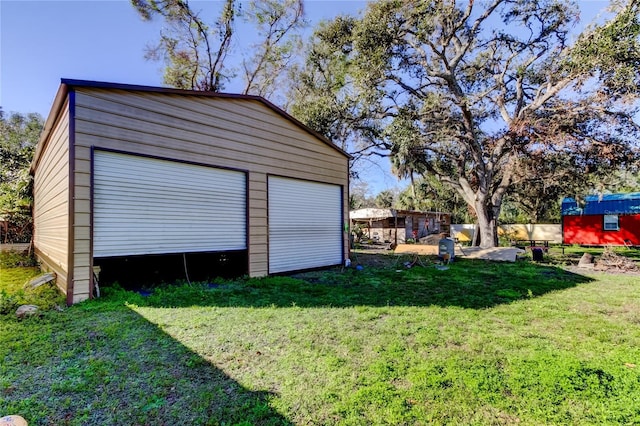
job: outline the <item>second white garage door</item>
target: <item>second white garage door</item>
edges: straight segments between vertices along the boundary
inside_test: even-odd
[[[340,264],[343,259],[343,236],[342,191],[341,186],[270,176],[268,182],[269,246],[269,273],[276,273],[335,265]]]

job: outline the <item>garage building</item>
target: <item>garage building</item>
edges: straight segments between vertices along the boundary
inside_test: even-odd
[[[259,276],[342,264],[348,254],[348,155],[331,142],[261,97],[62,79],[30,170],[34,177],[34,250],[43,268],[57,273],[57,284],[66,294],[69,305],[92,297],[97,279],[104,273],[116,279],[123,266],[131,263],[144,272],[168,264],[188,276],[190,269],[214,276],[231,264],[236,275]]]

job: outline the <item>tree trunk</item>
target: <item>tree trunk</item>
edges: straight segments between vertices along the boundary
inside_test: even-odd
[[[480,248],[492,248],[498,246],[497,222],[493,207],[481,202],[477,202],[474,206],[476,211],[478,223],[478,231],[480,238]]]
[[[415,210],[415,205],[417,204],[415,184],[415,180],[414,177],[413,172],[410,172],[409,174],[413,200],[414,208]]]

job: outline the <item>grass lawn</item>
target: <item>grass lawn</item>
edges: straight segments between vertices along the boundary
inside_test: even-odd
[[[411,259],[359,254],[358,260],[365,268],[311,272],[290,277],[276,277],[199,285],[164,286],[147,296],[113,287],[103,289],[104,297],[68,308],[64,312],[46,311],[41,317],[18,321],[11,315],[0,316],[0,415],[21,414],[32,425],[138,424],[143,425],[180,424],[261,425],[318,424],[360,425],[367,424],[514,424],[533,425],[640,424],[640,275],[574,274],[557,267],[521,261],[511,265],[459,259],[446,270],[437,270],[427,258],[408,270],[403,263]],[[0,289],[6,289],[7,267],[0,273]]]
[[[25,284],[31,279],[37,276],[41,273],[38,267],[34,266],[22,266],[16,267],[16,264],[22,264],[25,257],[14,253],[2,253],[0,256],[0,315],[10,313],[14,313],[16,308],[20,305],[27,304],[36,304],[43,309],[50,309],[57,305],[62,306],[65,304],[65,298],[61,295],[53,284],[49,284],[39,287],[34,290],[29,290],[25,289]],[[25,262],[28,264],[34,263],[32,262]]]

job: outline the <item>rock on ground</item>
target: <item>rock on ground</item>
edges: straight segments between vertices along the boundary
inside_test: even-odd
[[[34,305],[21,305],[21,306],[17,308],[16,313],[17,318],[21,319],[39,314],[39,310],[38,306]]]

